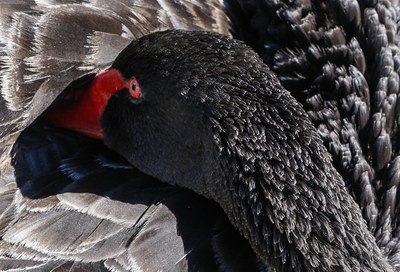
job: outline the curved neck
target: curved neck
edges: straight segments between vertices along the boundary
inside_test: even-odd
[[[394,271],[376,244],[375,239],[368,230],[358,206],[346,190],[343,180],[333,166],[329,155],[315,129],[301,111],[293,123],[284,120],[259,127],[256,121],[245,124],[221,120],[219,125],[213,126],[215,143],[220,151],[222,173],[225,173],[224,182],[215,182],[221,185],[221,193],[213,198],[221,205],[236,228],[247,238],[255,252],[267,263],[278,271],[363,271]],[[280,116],[290,116],[285,112],[275,113]],[[268,113],[272,116],[273,112]]]

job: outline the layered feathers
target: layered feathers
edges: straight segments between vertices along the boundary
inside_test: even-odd
[[[398,167],[398,128],[399,113],[398,109],[399,75],[399,40],[398,31],[399,6],[397,1],[293,1],[289,4],[282,1],[259,1],[255,4],[242,0],[240,8],[230,9],[232,19],[238,38],[242,38],[258,50],[264,60],[277,75],[280,81],[303,105],[332,156],[334,165],[344,179],[350,193],[361,207],[364,218],[382,250],[396,266],[400,265],[398,256],[399,252],[398,197],[397,185]],[[247,36],[239,32],[244,30]]]
[[[227,271],[265,271],[247,242],[233,227],[217,204],[200,196],[189,190],[168,185],[140,172],[121,157],[104,146],[102,142],[61,130],[38,124],[24,131],[13,150],[16,182],[19,189],[14,195],[12,202],[3,213],[1,219],[3,239],[0,244],[0,261],[2,270],[33,271],[79,271],[85,267],[90,270],[119,271],[218,271],[220,266]]]

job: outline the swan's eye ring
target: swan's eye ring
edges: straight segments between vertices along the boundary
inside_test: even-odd
[[[141,94],[140,88],[138,83],[136,79],[137,78],[132,78],[129,85],[129,91],[131,96],[135,99],[139,98]]]

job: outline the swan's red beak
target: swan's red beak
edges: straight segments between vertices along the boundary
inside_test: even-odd
[[[99,139],[103,139],[102,131],[103,131],[100,125],[100,118],[106,106],[109,99],[116,91],[129,86],[129,82],[124,81],[120,72],[115,69],[110,69],[95,76],[92,80],[74,89],[64,98],[45,113],[42,119],[44,122],[58,127],[62,127],[71,129],[81,134]]]

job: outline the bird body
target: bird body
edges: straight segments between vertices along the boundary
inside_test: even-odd
[[[396,233],[386,251],[381,241],[378,247],[372,234],[371,214],[355,190],[347,185],[332,164],[325,145],[333,155],[335,166],[338,152],[336,143],[319,124],[311,104],[318,100],[318,88],[310,89],[317,95],[303,98],[301,91],[310,76],[291,60],[311,42],[297,37],[293,44],[283,35],[271,35],[275,29],[289,21],[297,34],[316,15],[316,24],[324,22],[323,15],[329,13],[322,1],[285,5],[279,1],[265,5],[256,3],[227,1],[225,7],[233,22],[234,35],[249,26],[246,18],[252,18],[251,30],[266,47],[260,54],[278,76],[274,75],[249,47],[221,35],[204,32],[167,31],[148,34],[165,28],[202,29],[224,32],[229,20],[224,16],[219,2],[196,3],[159,1],[146,5],[133,5],[137,10],[121,2],[105,11],[106,2],[45,6],[25,2],[5,9],[4,14],[12,14],[11,24],[1,32],[7,39],[2,54],[3,129],[2,134],[2,238],[0,246],[2,269],[60,270],[167,271],[268,271],[267,263],[273,271],[393,271],[396,262]],[[111,71],[116,71],[124,85],[113,89],[100,120],[104,142],[41,123],[40,119],[54,124],[58,105],[74,96],[74,92]],[[345,14],[341,22],[359,22],[358,12],[374,13],[367,7],[351,1],[337,4]],[[354,39],[348,43],[354,58],[348,71],[356,77],[368,72]],[[324,37],[305,31],[311,38],[322,39],[317,48],[340,43],[340,29],[333,27],[332,33],[326,29]],[[381,148],[387,139],[382,133],[371,163],[381,174],[386,164],[376,157],[386,150]],[[65,30],[65,41],[77,39],[70,48],[68,42],[56,41],[54,30],[72,26],[61,22],[84,27],[77,32]],[[343,26],[347,34],[360,38],[359,23]],[[250,10],[248,16],[238,22],[237,14]],[[302,16],[309,15],[308,20],[300,21],[295,15],[300,9]],[[42,118],[36,119],[53,102],[54,107]],[[17,23],[32,27],[20,34]],[[111,69],[95,77],[92,73],[108,68],[112,64]],[[265,12],[271,12],[271,19],[259,20]],[[361,117],[349,121],[367,126]],[[378,115],[374,115],[376,127],[383,122]],[[185,10],[203,19],[194,21]],[[263,23],[270,24],[267,35],[263,31]],[[290,93],[306,106],[305,111]],[[313,84],[327,80],[325,74]],[[328,76],[329,64],[322,69]],[[289,50],[291,46],[298,47],[298,52]],[[326,58],[330,51],[321,49]],[[395,161],[388,169],[396,169]],[[389,190],[384,199],[390,201]],[[367,218],[368,229],[361,215]],[[64,48],[61,54],[54,48]],[[362,208],[362,214],[352,195]]]

